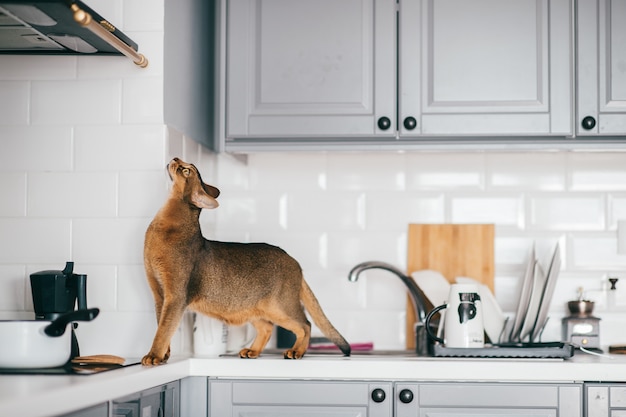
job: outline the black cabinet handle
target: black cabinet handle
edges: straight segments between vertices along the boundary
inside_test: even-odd
[[[399,394],[399,398],[401,402],[407,404],[413,401],[414,396],[413,392],[409,389],[402,389]]]
[[[379,118],[377,123],[378,127],[382,130],[386,130],[390,128],[391,126],[391,120],[387,117],[383,117]]]
[[[415,118],[411,116],[407,117],[406,117],[403,122],[404,127],[408,130],[412,130],[416,128],[417,124],[417,122]]]
[[[379,388],[372,390],[372,392],[371,397],[374,402],[379,403],[383,402],[386,398],[386,394],[384,390]]]
[[[596,125],[596,121],[594,117],[590,116],[585,116],[587,117],[584,117],[581,123],[582,128],[586,130],[590,130],[594,128]]]

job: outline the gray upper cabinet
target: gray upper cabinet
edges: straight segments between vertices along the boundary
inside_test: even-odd
[[[271,137],[374,136],[393,137],[395,133],[396,93],[396,4],[395,0],[266,0],[262,2],[254,0],[237,0],[227,2],[227,15],[226,136],[230,138],[249,137]],[[378,128],[377,120],[386,117],[389,122],[385,129]]]
[[[569,0],[408,0],[401,1],[399,34],[400,44],[399,75],[400,136],[529,135],[572,135],[571,105],[572,99],[572,6]]]
[[[626,41],[626,0],[578,0],[577,27],[577,40],[578,48],[577,63],[578,85],[577,110],[577,135],[583,136],[590,135],[626,135],[626,49],[624,45]]]
[[[287,139],[294,142],[308,138],[328,140],[372,140],[382,142],[429,137],[487,136],[572,135],[573,66],[572,3],[568,0],[354,0],[239,0],[227,2],[225,14],[225,134],[227,141],[255,138]]]

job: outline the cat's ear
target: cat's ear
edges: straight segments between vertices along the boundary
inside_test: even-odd
[[[217,188],[207,184],[203,183],[202,185],[204,189],[205,192],[211,196],[211,197],[216,198],[220,195],[220,190]]]
[[[216,199],[207,193],[203,189],[199,189],[194,191],[191,195],[191,203],[195,205],[195,206],[199,208],[211,209],[218,208],[219,204]]]

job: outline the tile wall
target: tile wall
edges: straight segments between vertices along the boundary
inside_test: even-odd
[[[617,254],[616,220],[626,219],[626,153],[603,152],[479,153],[273,153],[244,156],[215,155],[164,126],[162,111],[163,1],[90,0],[90,6],[113,21],[138,43],[151,62],[147,70],[138,69],[124,58],[0,56],[0,193],[0,318],[33,317],[28,275],[38,270],[62,268],[67,260],[75,261],[75,271],[88,274],[89,304],[103,310],[95,321],[78,327],[83,354],[108,353],[140,357],[149,348],[155,328],[151,295],[145,281],[142,264],[143,232],[166,196],[168,182],[163,167],[173,155],[198,164],[206,181],[221,188],[220,208],[203,213],[201,220],[205,236],[221,240],[266,241],[283,247],[302,263],[307,279],[333,322],[351,342],[372,341],[381,349],[404,347],[405,291],[400,281],[385,271],[369,271],[356,283],[347,282],[349,269],[363,260],[383,260],[404,269],[406,261],[406,231],[408,223],[466,223],[487,222],[496,224],[496,296],[505,312],[512,312],[527,253],[534,241],[543,257],[559,241],[564,261],[544,339],[558,339],[565,301],[575,298],[579,285],[599,304],[603,344],[626,342],[622,329],[626,323],[626,254]],[[604,291],[608,273],[624,278],[618,290],[618,308],[607,312]],[[175,352],[191,350],[189,316],[172,344]]]

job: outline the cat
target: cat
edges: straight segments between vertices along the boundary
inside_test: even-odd
[[[215,187],[205,184],[195,166],[175,158],[166,166],[172,185],[169,197],[164,205],[157,213],[146,231],[144,249],[144,263],[148,282],[154,297],[158,327],[150,351],[141,359],[144,366],[166,363],[170,355],[170,343],[186,308],[218,319],[230,325],[241,325],[250,321],[256,331],[256,337],[249,348],[243,348],[239,353],[240,358],[257,358],[266,346],[275,324],[293,332],[296,337],[295,344],[282,355],[287,359],[301,359],[308,347],[311,326],[304,312],[305,308],[324,335],[339,347],[345,356],[350,356],[350,345],[329,321],[312,291],[304,279],[300,264],[280,248],[263,243],[242,243],[211,241],[202,236],[199,222],[200,210],[217,208],[220,191]]]

